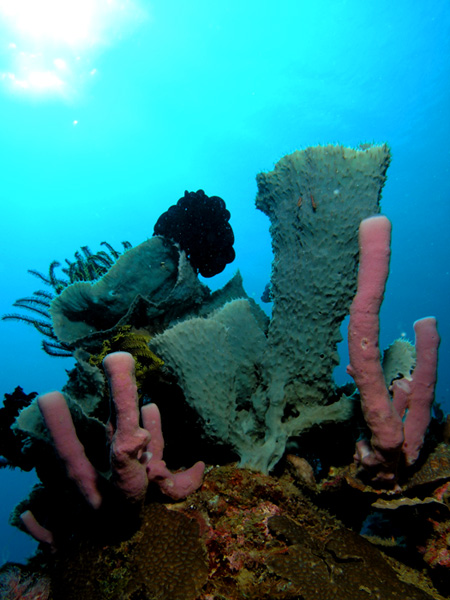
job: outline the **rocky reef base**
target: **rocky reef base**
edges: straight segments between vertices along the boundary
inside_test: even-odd
[[[276,600],[328,600],[365,600],[369,598],[423,600],[441,597],[426,575],[386,554],[344,525],[331,511],[317,505],[310,490],[295,481],[292,467],[278,478],[230,465],[208,468],[203,487],[183,502],[167,504],[153,502],[145,505],[133,517],[114,514],[115,522],[109,521],[109,541],[105,543],[105,518],[92,518],[90,537],[71,541],[53,554],[40,553],[30,561],[26,574],[30,581],[33,573],[36,590],[46,589],[44,594],[25,597],[55,600],[77,600],[87,598],[98,600]]]

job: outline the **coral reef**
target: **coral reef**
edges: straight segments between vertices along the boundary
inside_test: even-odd
[[[35,468],[40,482],[11,515],[11,522],[40,541],[39,551],[26,568],[6,564],[0,572],[0,585],[11,597],[34,592],[49,600],[92,598],[96,600],[298,600],[364,598],[439,600],[449,593],[450,452],[448,419],[429,419],[436,371],[438,338],[432,317],[416,324],[416,348],[406,341],[395,343],[385,354],[382,366],[378,349],[379,310],[389,266],[388,222],[376,215],[390,157],[387,146],[368,145],[356,150],[335,146],[309,148],[280,159],[272,172],[258,175],[257,207],[269,216],[275,257],[267,297],[274,305],[271,319],[246,295],[239,273],[213,294],[198,278],[198,273],[211,277],[235,257],[229,215],[221,198],[189,193],[159,219],[154,237],[120,255],[109,248],[110,260],[94,259],[87,247],[70,273],[80,279],[64,286],[51,270],[57,296],[42,309],[58,344],[65,344],[77,361],[62,391],[27,397],[19,388],[6,398],[0,417],[0,466]],[[353,299],[349,343],[353,384],[337,390],[332,378],[340,325]],[[382,223],[381,251],[361,245],[358,283],[358,227],[364,232],[375,223]],[[356,445],[378,461],[353,460],[354,446],[362,432],[367,440]],[[379,405],[393,417],[381,422],[372,417]],[[211,235],[223,240],[207,246]]]
[[[343,528],[333,532],[318,542],[317,536],[313,537],[294,521],[284,516],[274,516],[269,521],[269,528],[272,533],[287,540],[289,549],[287,553],[274,553],[267,561],[268,567],[278,575],[293,583],[299,593],[306,600],[332,600],[336,598],[343,600],[363,600],[371,596],[381,598],[407,598],[414,600],[430,598],[428,594],[418,590],[408,583],[402,582],[380,553],[370,544],[352,532]]]
[[[170,505],[151,503],[142,508],[136,530],[125,539],[97,540],[95,534],[95,524],[86,539],[73,541],[51,558],[41,557],[42,567],[51,581],[52,600],[88,598],[99,600],[131,600],[137,598],[167,600],[210,600],[214,598],[225,600],[285,600],[333,598],[363,600],[370,596],[391,600],[440,598],[425,577],[418,578],[412,569],[403,566],[345,527],[298,489],[289,474],[276,478],[232,466],[211,468],[206,475],[203,486],[184,502]]]
[[[0,568],[0,597],[3,600],[48,600],[50,597],[50,579],[36,571],[25,568],[21,565],[10,563]]]
[[[107,545],[89,542],[74,546],[57,557],[51,568],[52,580],[52,600],[78,600],[82,598],[93,598],[100,600],[134,599],[134,598],[166,600],[196,600],[208,576],[208,564],[204,544],[199,535],[199,526],[196,520],[159,504],[150,504],[143,509],[141,516],[142,524],[137,532],[127,540]]]
[[[450,519],[450,447],[444,441],[433,447],[429,438],[427,452],[413,468],[402,473],[403,477],[397,481],[396,491],[375,487],[359,476],[361,472],[355,464],[330,469],[326,478],[312,484],[305,479],[294,463],[292,471],[296,479],[313,493],[322,506],[327,507],[339,516],[354,531],[363,531],[366,538],[384,552],[402,562],[413,566],[419,570],[424,569],[422,560],[430,566],[429,572],[435,584],[445,597],[450,593],[450,580],[448,576],[450,544],[448,535]]]

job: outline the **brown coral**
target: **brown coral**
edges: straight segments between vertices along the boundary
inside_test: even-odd
[[[198,595],[207,577],[207,564],[204,546],[199,537],[199,527],[195,520],[158,504],[151,504],[144,508],[141,528],[128,540],[121,543],[97,548],[91,544],[84,544],[75,554],[68,554],[57,562],[53,580],[53,600],[78,600],[82,598],[92,598],[96,600],[112,600],[138,598],[148,598],[160,600],[194,600]]]
[[[303,528],[285,516],[276,516],[269,519],[269,528],[274,534],[287,540],[290,549],[273,552],[267,560],[267,564],[276,574],[292,583],[305,600],[365,600],[369,597],[376,599],[425,600],[432,597],[410,585],[399,580],[395,572],[387,563],[380,552],[364,539],[350,531],[342,528],[330,534],[324,544],[320,544]]]

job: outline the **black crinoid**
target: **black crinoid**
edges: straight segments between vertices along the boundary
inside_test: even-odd
[[[87,246],[81,247],[81,251],[75,252],[75,261],[65,260],[66,266],[61,268],[62,276],[57,275],[56,270],[62,265],[57,261],[53,261],[50,265],[47,275],[33,269],[27,271],[42,281],[50,290],[37,290],[30,296],[18,299],[14,302],[13,306],[30,311],[30,314],[24,313],[7,314],[2,316],[2,320],[15,320],[32,325],[46,338],[42,342],[42,348],[49,355],[59,357],[71,357],[73,350],[72,346],[59,341],[54,332],[49,311],[52,300],[64,290],[70,284],[81,281],[95,281],[104,275],[120,256],[121,252],[116,251],[108,242],[101,242],[106,249],[93,254]],[[125,251],[132,246],[129,242],[122,242]]]
[[[234,260],[235,256],[233,231],[229,223],[230,213],[226,208],[224,200],[217,196],[208,197],[202,189],[195,192],[185,192],[184,196],[179,201],[160,216],[154,227],[154,235],[159,235],[175,241],[184,251],[194,269],[205,277],[211,277],[223,271],[226,265]]]

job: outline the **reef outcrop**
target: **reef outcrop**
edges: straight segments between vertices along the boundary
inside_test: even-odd
[[[39,539],[41,551],[26,569],[7,564],[0,572],[0,589],[7,594],[19,585],[39,590],[50,600],[93,597],[99,600],[197,600],[368,598],[427,600],[442,598],[421,571],[425,562],[439,589],[448,594],[450,461],[448,426],[430,416],[436,372],[438,340],[434,319],[425,319],[428,335],[416,335],[416,350],[410,342],[395,343],[382,361],[378,349],[379,310],[389,266],[385,259],[376,290],[370,284],[376,271],[373,262],[389,256],[389,240],[366,262],[357,237],[369,222],[387,223],[378,213],[390,155],[387,146],[366,145],[357,150],[335,146],[311,148],[283,157],[271,172],[258,175],[256,206],[270,218],[274,259],[268,300],[273,303],[271,319],[245,292],[239,272],[222,288],[212,293],[198,278],[198,272],[210,277],[234,259],[229,214],[220,198],[195,193],[212,216],[224,244],[214,259],[207,244],[200,247],[204,262],[200,262],[185,228],[184,199],[160,221],[159,234],[109,261],[105,272],[89,281],[66,282],[46,304],[52,319],[45,330],[77,360],[61,393],[25,394],[19,389],[7,397],[0,416],[0,431],[6,431],[0,465],[35,469],[41,482],[16,509],[10,522]],[[350,371],[356,381],[338,390],[333,381],[341,323],[348,313],[353,299]],[[377,410],[381,386],[384,405],[395,414],[399,440],[394,439],[395,460],[391,460],[389,430],[372,417]],[[374,473],[362,457],[353,458],[355,444],[361,432],[366,440],[356,447],[379,455]],[[414,516],[414,529],[401,516],[404,509]],[[387,522],[387,535],[376,535]],[[365,377],[372,368],[375,380]]]

